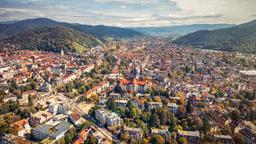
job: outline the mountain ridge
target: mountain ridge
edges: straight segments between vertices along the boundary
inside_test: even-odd
[[[206,30],[194,32],[179,38],[174,41],[177,44],[182,45],[186,45],[198,48],[202,48],[216,50],[231,51],[235,51],[247,53],[256,53],[256,20],[254,20],[240,25],[238,25],[228,28],[219,29],[211,31]]]
[[[100,25],[100,26],[85,25],[79,24],[75,24],[63,22],[58,22],[54,20],[46,18],[38,18],[34,19],[28,19],[19,21],[15,23],[7,24],[0,24],[0,39],[4,39],[15,35],[26,31],[32,30],[36,28],[48,27],[57,26],[62,26],[76,30],[84,33],[93,35],[99,39],[103,40],[107,37],[122,38],[141,36],[142,34],[133,30],[132,30],[125,28],[124,28],[105,26]]]
[[[7,38],[2,41],[3,45],[2,47],[8,47],[7,43],[10,46],[15,45],[14,49],[19,49],[38,50],[57,52],[61,52],[59,51],[63,50],[66,52],[73,52],[82,53],[86,51],[88,49],[102,44],[102,42],[96,38],[88,34],[82,33],[72,29],[64,27],[65,26],[56,26],[52,27],[46,27],[38,28],[28,31],[23,32],[11,37]]]
[[[192,24],[190,25],[185,25],[169,26],[151,27],[133,27],[129,28],[140,32],[146,34],[156,36],[163,34],[168,35],[174,34],[181,35],[187,34],[193,32],[200,30],[214,30],[216,29],[230,27],[235,25],[229,24]]]

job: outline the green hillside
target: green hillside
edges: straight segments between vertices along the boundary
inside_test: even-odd
[[[102,42],[96,38],[90,35],[76,31],[75,30],[60,26],[56,27],[49,27],[39,28],[29,31],[24,32],[7,39],[1,41],[5,44],[9,43],[13,44],[17,47],[15,48],[23,49],[36,50],[40,50],[56,52],[60,52],[62,49],[67,52],[75,52],[82,53],[86,51],[89,48],[102,44]]]
[[[62,26],[64,27],[73,29],[82,33],[93,35],[95,37],[103,41],[108,37],[113,37],[118,39],[121,38],[126,38],[133,37],[142,36],[142,34],[136,31],[129,29],[125,28],[113,27],[109,26],[99,25],[94,26],[90,25],[74,24],[70,23],[58,22],[50,19],[44,18],[38,18],[34,19],[28,19],[16,22],[9,24],[0,24],[0,39],[4,39],[21,33],[44,27],[53,27]]]
[[[200,31],[193,33],[187,35],[179,38],[174,42],[180,45],[187,45],[192,46],[197,48],[201,48],[217,50],[230,51],[236,51],[248,53],[256,53],[256,20],[253,21],[229,28],[220,29],[212,31]]]

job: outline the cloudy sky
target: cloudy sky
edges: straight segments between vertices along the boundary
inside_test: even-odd
[[[74,23],[89,24],[95,25],[100,24],[127,27],[134,26],[160,26],[177,25],[201,23],[208,23],[212,24],[217,23],[224,23],[237,24],[256,19],[256,0],[0,0],[0,21],[5,21],[18,20],[30,18],[43,17],[51,18],[56,20]]]

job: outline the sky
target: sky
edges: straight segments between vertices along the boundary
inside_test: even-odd
[[[219,23],[238,24],[250,21],[256,19],[256,0],[0,0],[0,21],[8,21],[42,17],[50,18],[58,21],[94,25],[107,25],[125,27],[137,27],[160,26],[195,24],[215,24]]]

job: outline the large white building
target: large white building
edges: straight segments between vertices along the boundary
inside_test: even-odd
[[[53,103],[48,106],[48,111],[54,115],[59,114],[63,114],[65,111],[64,105],[63,104],[59,104]]]
[[[39,140],[43,140],[47,138],[50,138],[55,140],[55,141],[59,140],[59,139],[64,137],[66,132],[70,129],[73,128],[73,125],[66,121],[61,121],[63,122],[51,122],[44,124],[38,126],[32,130],[32,133],[35,138]]]
[[[102,109],[100,110],[96,110],[95,116],[96,114],[96,118],[101,124],[105,125],[106,124],[108,126],[121,126],[123,124],[123,120],[115,113],[107,111],[107,110]]]

